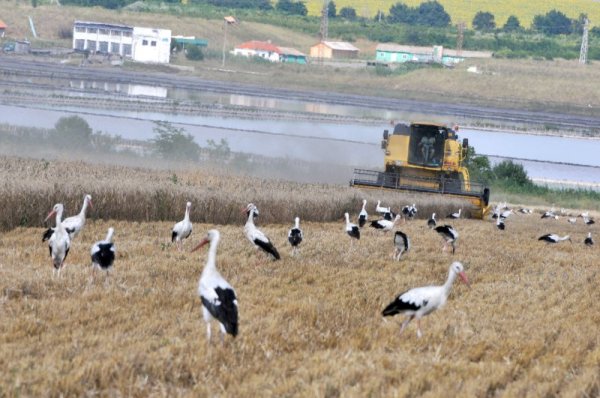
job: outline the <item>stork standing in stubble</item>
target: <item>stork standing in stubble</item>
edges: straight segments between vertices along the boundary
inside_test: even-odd
[[[175,242],[179,250],[182,250],[183,240],[186,239],[191,235],[193,227],[190,218],[191,202],[188,201],[186,204],[186,208],[184,218],[183,220],[175,224],[172,230],[172,242]]]
[[[299,226],[300,221],[299,217],[295,217],[295,226],[288,231],[288,241],[292,247],[292,256],[294,256],[297,252],[299,244],[303,241],[303,233]]]
[[[383,316],[392,316],[398,314],[408,315],[402,324],[400,331],[401,334],[411,320],[416,319],[417,323],[417,337],[422,337],[420,319],[425,316],[442,307],[446,302],[454,282],[457,276],[469,287],[469,282],[464,270],[463,265],[459,262],[454,262],[450,265],[448,277],[444,285],[438,286],[430,286],[415,288],[407,291],[397,296],[382,312]]]
[[[452,247],[452,254],[454,254],[456,249],[455,245],[457,240],[459,236],[458,232],[450,225],[446,225],[440,226],[435,227],[434,230],[442,237],[444,241],[443,252],[445,252],[449,243]]]
[[[218,230],[213,229],[208,231],[207,235],[192,251],[196,251],[209,242],[210,244],[207,261],[200,277],[197,291],[202,303],[202,307],[203,317],[207,327],[207,337],[209,344],[211,340],[211,320],[216,319],[219,323],[221,334],[221,341],[223,342],[226,332],[234,337],[238,335],[238,304],[236,294],[233,288],[222,276],[218,271],[216,267],[216,257],[217,249],[220,238],[220,234]]]
[[[74,216],[68,217],[62,221],[62,225],[65,229],[69,235],[70,240],[73,240],[82,230],[85,224],[86,220],[86,214],[88,206],[93,209],[92,199],[91,195],[87,194],[84,197],[83,204],[79,214]],[[52,239],[55,229],[56,228],[49,228],[43,233],[42,241]]]
[[[248,219],[244,227],[244,231],[245,235],[252,244],[272,258],[275,261],[280,260],[280,256],[276,248],[267,236],[254,225],[254,217],[258,216],[259,212],[257,207],[253,203],[249,203],[244,211],[247,215]]]
[[[359,224],[360,229],[361,228],[364,226],[368,219],[368,214],[366,210],[366,208],[367,200],[363,200],[362,208],[359,214],[358,220]]]
[[[53,275],[58,275],[60,278],[60,273],[63,267],[66,258],[69,252],[71,241],[68,233],[62,223],[62,216],[64,208],[62,204],[58,203],[53,208],[46,218],[45,221],[54,215],[56,216],[56,225],[52,236],[49,240],[49,251],[53,265]]]
[[[94,273],[98,270],[105,271],[107,279],[110,271],[113,267],[115,256],[115,247],[113,240],[114,228],[110,227],[104,240],[98,241],[93,245],[90,251],[93,271]]]

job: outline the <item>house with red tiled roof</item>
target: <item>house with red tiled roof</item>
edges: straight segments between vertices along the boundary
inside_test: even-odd
[[[7,26],[1,19],[0,21],[0,37],[4,37],[5,35],[5,31],[7,27]]]
[[[277,46],[268,41],[266,42],[254,40],[237,45],[232,52],[235,55],[239,55],[249,57],[259,57],[272,62],[290,62],[304,64],[306,63],[306,55],[295,49],[291,48]]]

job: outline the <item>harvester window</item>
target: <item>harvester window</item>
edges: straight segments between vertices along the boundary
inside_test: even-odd
[[[429,167],[439,167],[443,161],[444,142],[447,136],[446,130],[437,126],[427,125],[413,125],[409,149],[409,163],[421,165]]]

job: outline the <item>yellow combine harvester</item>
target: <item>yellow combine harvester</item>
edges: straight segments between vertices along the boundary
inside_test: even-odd
[[[466,199],[473,205],[469,212],[473,218],[483,218],[490,210],[489,200],[490,190],[481,184],[471,181],[468,170],[463,166],[468,146],[467,138],[459,142],[456,130],[443,125],[427,123],[413,123],[409,125],[400,123],[395,125],[392,135],[384,129],[382,147],[385,152],[384,161],[384,172],[368,170],[355,169],[351,185],[362,188],[388,189],[444,195]]]

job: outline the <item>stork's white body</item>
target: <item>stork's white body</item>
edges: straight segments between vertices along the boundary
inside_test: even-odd
[[[182,248],[182,241],[190,236],[192,232],[193,228],[190,218],[191,202],[186,202],[186,208],[184,218],[182,221],[177,222],[174,226],[172,230],[172,242],[175,242],[179,250],[183,249]]]
[[[197,292],[201,299],[203,305],[202,307],[203,317],[207,327],[207,338],[210,343],[211,339],[211,322],[214,318],[218,320],[221,332],[221,340],[228,333],[235,337],[238,333],[238,302],[234,289],[223,277],[216,268],[216,257],[217,247],[221,236],[217,230],[209,230],[207,237],[194,249],[194,251],[210,241],[210,246],[207,261],[199,280]]]
[[[360,227],[362,228],[368,220],[368,214],[366,210],[366,208],[367,200],[363,200],[362,208],[359,214],[358,220],[359,226]]]
[[[56,224],[53,235],[49,240],[49,250],[53,265],[53,274],[57,274],[59,277],[70,248],[71,241],[68,233],[62,223],[62,216],[64,208],[62,204],[56,204],[48,216],[47,219],[55,214],[56,216]]]
[[[450,265],[448,277],[444,285],[438,286],[430,286],[415,288],[402,293],[383,310],[383,316],[392,316],[398,314],[403,314],[408,316],[402,324],[400,332],[402,333],[405,328],[412,319],[416,319],[418,324],[417,335],[419,338],[423,335],[420,326],[420,319],[445,305],[452,286],[457,276],[468,285],[468,280],[464,272],[463,265],[459,262],[455,262]]]
[[[279,260],[280,256],[273,244],[267,236],[254,225],[254,217],[258,215],[258,208],[253,204],[251,203],[247,205],[246,211],[248,218],[244,227],[244,233],[247,238],[256,248],[261,250],[271,256],[275,260]]]

